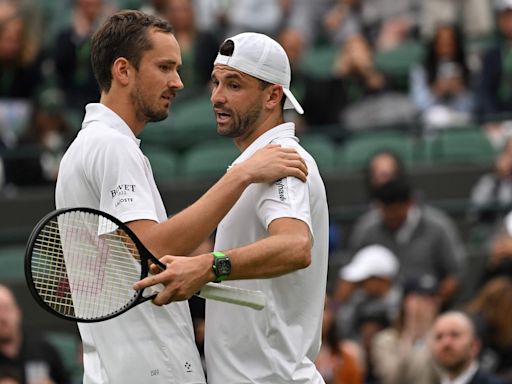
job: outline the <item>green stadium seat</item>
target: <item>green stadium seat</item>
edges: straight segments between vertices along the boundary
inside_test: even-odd
[[[315,134],[307,134],[299,137],[301,146],[308,151],[315,160],[320,171],[328,171],[333,170],[336,166],[336,145],[327,135]]]
[[[200,143],[192,147],[184,153],[183,157],[182,176],[187,179],[217,178],[223,175],[229,165],[240,155],[239,151],[230,139],[215,139]]]
[[[391,81],[392,85],[399,90],[408,90],[410,69],[422,61],[423,59],[425,48],[421,43],[411,40],[391,50],[379,51],[375,53],[374,60],[376,68],[383,72]]]
[[[427,155],[429,163],[491,163],[497,153],[483,131],[480,127],[474,127],[468,126],[466,127],[458,127],[446,128],[439,132],[431,140],[427,142]]]
[[[401,158],[407,167],[418,161],[415,154],[417,144],[411,136],[406,133],[398,131],[392,132],[367,132],[358,134],[347,139],[345,143],[337,150],[337,156],[336,163],[339,168],[345,168],[351,170],[364,168],[371,156],[380,151],[387,150],[394,152]]]
[[[316,47],[314,47],[305,53],[301,66],[301,71],[315,78],[324,79],[331,77],[337,52],[337,46],[326,44]]]
[[[25,245],[6,245],[1,247],[0,248],[0,281],[5,282],[22,281],[25,279],[24,274],[24,265]]]
[[[178,177],[179,173],[179,155],[169,150],[164,149],[163,147],[153,146],[144,146],[143,151],[150,161],[154,177],[157,183],[166,183],[175,181]]]
[[[47,340],[56,348],[60,355],[60,356],[72,379],[72,383],[82,382],[83,370],[79,363],[80,352],[80,341],[78,336],[70,333],[53,331],[47,331],[45,334]]]
[[[143,142],[149,145],[162,146],[181,152],[185,150],[200,141],[217,138],[216,124],[215,117],[209,96],[207,94],[179,101],[179,97],[171,107],[168,117],[164,121],[148,123],[139,137]]]
[[[182,150],[194,145],[200,141],[208,140],[218,138],[216,127],[216,122],[209,94],[200,96],[176,103],[171,109],[170,118],[173,128],[171,140],[175,141],[175,147]]]

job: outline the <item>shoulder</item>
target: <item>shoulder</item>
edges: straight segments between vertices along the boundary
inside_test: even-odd
[[[505,382],[493,375],[485,372],[480,369],[478,369],[478,370],[473,377],[473,378],[470,382],[470,384],[505,384]]]

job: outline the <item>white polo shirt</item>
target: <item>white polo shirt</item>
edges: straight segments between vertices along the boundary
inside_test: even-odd
[[[215,244],[215,249],[220,251],[249,244],[266,237],[269,224],[275,219],[289,217],[304,221],[310,229],[313,242],[311,266],[276,278],[229,281],[222,283],[238,287],[264,291],[268,300],[263,311],[207,300],[206,305],[205,352],[208,384],[243,384],[248,383],[271,384],[288,384],[292,383],[315,384],[324,382],[314,363],[320,347],[322,321],[325,295],[328,255],[328,210],[324,185],[314,160],[298,143],[294,135],[294,124],[285,122],[262,135],[244,151],[234,164],[241,162],[248,158],[258,149],[269,143],[277,143],[287,147],[294,147],[306,161],[309,173],[306,183],[292,177],[285,178],[271,184],[252,184],[243,192],[242,196],[218,226]]]
[[[167,219],[165,208],[154,180],[149,162],[139,147],[140,142],[123,120],[119,116],[102,104],[89,104],[86,108],[86,113],[81,130],[61,161],[56,188],[56,207],[61,208],[77,206],[96,208],[107,212],[125,222],[141,219],[147,219],[160,222]],[[195,345],[193,329],[188,303],[184,301],[158,307],[148,302],[137,306],[118,317],[98,323],[78,324],[84,347],[84,383],[105,384],[147,383],[164,384],[205,383],[200,357]]]

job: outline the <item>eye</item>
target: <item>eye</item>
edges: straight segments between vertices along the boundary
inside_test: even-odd
[[[169,65],[165,64],[161,64],[159,67],[159,69],[163,72],[170,72],[172,69],[173,68]]]
[[[235,82],[231,82],[230,84],[229,82],[229,87],[233,89],[239,89],[240,87],[240,85],[239,84]]]

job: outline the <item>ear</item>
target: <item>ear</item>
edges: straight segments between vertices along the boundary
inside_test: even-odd
[[[118,57],[114,62],[112,66],[112,75],[113,81],[117,82],[123,86],[127,86],[129,83],[131,73],[133,68],[127,59],[123,57]]]
[[[267,90],[268,92],[268,96],[266,101],[266,105],[268,109],[272,109],[272,110],[276,108],[280,109],[280,106],[282,98],[285,97],[283,91],[282,86],[274,84],[270,84],[272,85],[269,85]]]

